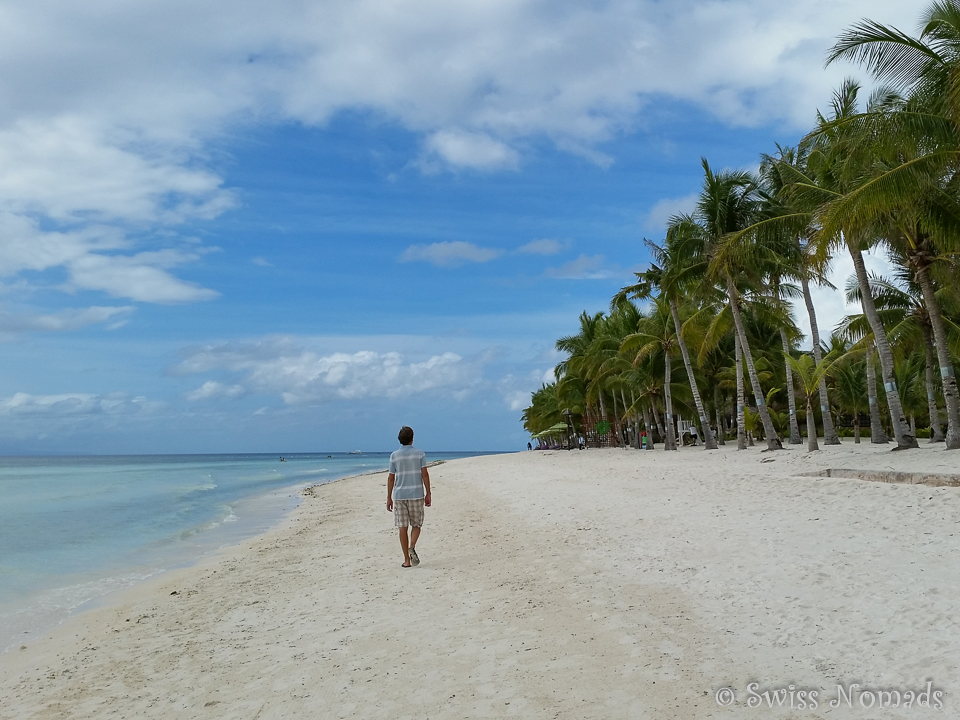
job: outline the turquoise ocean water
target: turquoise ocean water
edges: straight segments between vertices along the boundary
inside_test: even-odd
[[[298,504],[300,488],[358,474],[386,470],[389,453],[316,453],[279,456],[257,454],[71,457],[0,457],[0,653],[15,648],[74,614],[92,606],[110,593],[174,567],[186,565],[217,549],[266,531]],[[427,453],[429,461],[460,458],[483,453]]]

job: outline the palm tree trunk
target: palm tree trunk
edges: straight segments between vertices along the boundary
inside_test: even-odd
[[[925,383],[928,402],[928,410],[930,421],[930,443],[941,442],[945,440],[939,418],[939,411],[936,401],[934,378],[934,350],[931,329],[925,325],[921,325],[924,338],[925,362]]]
[[[820,403],[824,428],[824,445],[836,445],[841,443],[830,412],[828,391],[825,377],[821,377],[819,384]],[[813,356],[815,363],[819,365],[822,359],[822,355],[818,325],[815,310],[809,290],[809,286],[806,276],[801,276],[801,282],[804,299],[810,321]]]
[[[641,425],[640,416],[636,408],[636,398],[634,390],[631,388],[631,405],[634,423],[636,448],[641,450]]]
[[[717,430],[716,439],[718,445],[725,445],[724,432],[720,407],[721,407],[719,388],[715,384],[714,389],[714,407],[716,418],[716,426]]]
[[[632,419],[627,409],[630,407],[626,401],[625,393],[622,387],[620,389],[620,395],[623,406],[623,424],[625,428],[624,449],[630,446],[629,439],[629,429],[632,424]]]
[[[819,394],[821,405],[820,405],[825,436],[824,445],[839,445],[841,442],[835,426],[830,408],[827,383],[825,378],[821,377],[819,381]],[[818,352],[817,355],[823,355]]]
[[[737,432],[738,450],[742,450],[747,448],[745,414],[746,407],[745,387],[743,371],[742,356],[739,334],[735,333],[736,374],[737,386]]]
[[[812,396],[808,394],[806,404],[806,421],[808,440],[808,452],[819,450],[816,427],[815,417],[813,411]]]
[[[876,387],[876,377],[873,362],[874,345],[871,340],[867,345],[865,356],[865,364],[867,387],[868,401],[871,424],[871,443],[878,444],[884,444],[889,441],[882,426],[879,409]]]
[[[738,302],[738,295],[731,279],[727,278],[727,283],[729,295],[729,303],[741,343],[741,350],[747,367],[747,371],[763,426],[768,450],[780,449],[781,445],[765,402],[765,398],[756,371],[740,313]]]
[[[594,408],[588,404],[583,407],[588,413],[589,425],[585,425],[583,431],[583,442],[587,447],[591,447],[591,443],[596,443],[598,448],[600,445],[599,437],[597,434],[597,424],[599,421]],[[590,427],[590,433],[587,432],[587,427]]]
[[[781,327],[780,330],[781,339],[784,355],[789,414],[790,436],[789,442],[792,444],[799,444],[802,442],[797,417],[795,391],[792,370],[790,363],[786,361],[786,357],[789,356],[789,346],[785,329]]]
[[[669,350],[664,355],[665,360],[664,383],[665,413],[666,434],[665,439],[665,450],[677,450],[672,402],[671,383],[671,360]]]
[[[860,288],[861,304],[872,330],[877,347],[890,417],[898,449],[918,448],[918,444],[915,437],[910,434],[895,381],[894,364],[893,357],[885,329],[882,324],[871,295],[868,278],[863,259],[862,252],[848,242],[848,249],[851,255]]]
[[[647,436],[647,450],[654,450],[654,445],[653,426],[650,415],[650,406],[649,403],[643,406],[644,423]]]
[[[623,445],[624,449],[631,447],[630,436],[631,431],[639,432],[639,428],[634,426],[634,417],[627,409],[631,406],[626,402],[625,393],[621,387],[620,395],[623,405],[623,418],[622,422],[623,432]]]
[[[655,404],[653,404],[651,409],[652,409],[653,416],[656,427],[657,433],[664,442],[666,439],[666,435],[665,426],[662,421],[659,411]]]
[[[710,427],[709,418],[705,410],[694,374],[687,347],[681,333],[681,324],[676,299],[670,298],[670,306],[678,342],[682,355],[685,369],[692,392],[700,421],[701,429],[701,434],[704,440],[705,449],[717,449],[717,445]]]
[[[853,423],[854,427],[854,440],[855,444],[860,444],[861,440],[860,426],[859,419],[859,412],[856,408],[854,411]]]
[[[918,265],[915,274],[923,295],[924,301],[933,331],[937,354],[940,365],[941,379],[947,414],[946,449],[960,449],[960,396],[952,362],[940,305],[935,295],[935,289],[929,274],[929,267],[925,265]]]
[[[616,392],[612,392],[611,395],[613,403],[613,417],[612,430],[615,441],[614,447],[618,447],[620,445],[619,441],[621,437],[620,425],[619,420],[619,415],[617,407],[617,399]]]
[[[598,401],[600,409],[600,418],[599,422],[608,422],[608,418],[604,401],[602,388],[600,388],[598,394]],[[600,439],[600,435],[597,431],[598,443],[598,447],[602,447],[604,443]]]
[[[616,392],[611,390],[611,396],[613,403],[613,415],[611,424],[613,433],[614,447],[622,447],[621,421],[618,411]]]

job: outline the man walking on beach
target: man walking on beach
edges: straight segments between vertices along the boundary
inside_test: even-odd
[[[420,535],[424,517],[424,508],[431,505],[430,480],[424,452],[413,447],[414,430],[405,425],[399,432],[398,439],[402,447],[390,455],[387,485],[387,510],[393,512],[395,525],[398,529],[400,542],[404,557],[403,568],[419,565],[420,561],[415,548]],[[408,527],[412,528],[408,537]]]

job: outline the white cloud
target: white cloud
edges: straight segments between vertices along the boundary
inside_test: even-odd
[[[159,405],[142,397],[131,397],[122,393],[115,393],[103,395],[76,393],[49,395],[32,395],[25,393],[17,393],[11,397],[0,400],[0,415],[35,415],[55,417],[99,415],[127,415],[153,409]]]
[[[232,385],[228,386],[215,381],[207,381],[200,387],[186,394],[186,399],[192,402],[215,399],[233,399],[242,396],[245,391],[241,385]]]
[[[263,267],[273,267],[272,263],[271,263],[263,257],[259,256],[251,259],[251,263]]]
[[[12,314],[0,310],[0,332],[18,332],[41,331],[52,332],[76,330],[90,325],[111,321],[109,328],[115,329],[125,323],[134,310],[132,306],[114,307],[94,307],[70,309],[48,314]]]
[[[220,188],[221,179],[209,171],[182,166],[182,157],[157,155],[148,150],[119,147],[93,123],[72,116],[41,121],[20,119],[12,126],[0,131],[0,207],[18,213],[41,213],[55,220],[72,222],[94,218],[100,221],[120,220],[157,222],[176,221],[192,216],[212,217],[233,204],[231,196]]]
[[[536,239],[518,248],[517,252],[526,254],[545,255],[543,256],[553,255],[559,253],[569,244],[556,239],[545,239]]]
[[[693,211],[699,198],[699,192],[680,197],[662,199],[655,203],[644,220],[644,227],[652,231],[665,233],[667,224],[672,216],[682,213],[689,213]]]
[[[547,268],[544,273],[548,277],[560,279],[588,280],[605,279],[615,276],[617,270],[605,266],[605,259],[603,255],[591,256],[581,255],[576,259],[556,268]]]
[[[15,276],[24,271],[42,271],[60,267],[67,272],[68,280],[62,287],[68,291],[85,290],[103,291],[112,296],[147,302],[172,303],[210,299],[217,296],[216,292],[176,278],[166,270],[197,260],[201,254],[194,249],[186,250],[167,249],[121,256],[117,251],[128,249],[130,243],[119,229],[97,225],[69,232],[41,231],[36,220],[0,210],[0,276]]]
[[[434,133],[428,137],[425,143],[426,157],[421,160],[421,164],[427,169],[434,169],[434,158],[440,158],[447,166],[460,167],[486,171],[518,168],[519,154],[504,143],[494,139],[487,135],[456,130],[443,130]]]
[[[840,30],[865,16],[912,31],[920,8],[897,0],[813,0],[803,3],[772,3],[766,0],[656,2],[652,0],[601,0],[591,3],[544,3],[533,0],[409,0],[326,0],[322,2],[236,0],[228,6],[211,0],[144,0],[134,3],[55,1],[5,4],[0,36],[0,213],[27,223],[39,219],[44,231],[35,233],[37,257],[8,264],[9,275],[33,268],[67,267],[75,276],[67,290],[87,289],[146,302],[189,302],[210,297],[212,292],[175,280],[165,265],[102,256],[105,244],[139,256],[156,248],[149,240],[129,241],[147,227],[174,227],[185,219],[215,217],[235,201],[210,163],[207,148],[225,132],[282,122],[321,124],[345,108],[373,112],[423,137],[423,165],[491,171],[518,168],[522,151],[545,139],[602,164],[610,161],[595,146],[643,123],[642,113],[661,97],[691,103],[729,124],[783,123],[796,130],[805,129],[849,68],[822,69],[824,53]],[[137,280],[121,282],[126,270]]]
[[[471,243],[460,241],[442,242],[425,245],[419,244],[408,247],[399,258],[400,262],[425,261],[440,267],[458,267],[468,262],[485,263],[502,255],[503,251],[496,249],[479,247]]]
[[[166,272],[168,268],[197,259],[198,255],[174,250],[141,253],[131,256],[88,254],[69,263],[70,285],[77,288],[103,291],[114,297],[125,297],[139,301],[157,303],[178,303],[212,299],[218,296],[216,292],[178,279]]]
[[[216,370],[230,372],[240,376],[240,383],[229,387],[211,380],[187,397],[192,400],[236,396],[242,393],[277,394],[288,404],[324,402],[339,399],[384,398],[393,399],[424,393],[438,393],[452,395],[471,391],[481,381],[482,367],[490,359],[483,355],[468,360],[452,352],[443,352],[413,363],[397,352],[362,351],[351,353],[339,352],[323,355],[302,346],[299,342],[289,338],[273,338],[254,343],[230,343],[194,349],[172,372],[179,374],[191,374]]]
[[[544,372],[534,369],[519,376],[508,374],[502,377],[497,383],[497,387],[503,398],[504,403],[511,412],[517,412],[521,411],[530,405],[533,392],[539,389],[541,385],[549,383],[555,380],[552,368]]]
[[[127,244],[121,233],[105,228],[90,228],[85,231],[58,232],[54,231],[42,232],[36,220],[0,210],[0,276],[14,276],[25,270],[42,271],[53,267],[66,266],[95,252],[111,251],[125,248]]]
[[[531,395],[529,392],[519,391],[514,391],[507,394],[504,398],[504,402],[511,411],[520,411],[529,406],[531,401]]]

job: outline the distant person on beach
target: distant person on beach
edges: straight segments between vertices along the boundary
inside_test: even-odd
[[[424,517],[424,508],[431,505],[430,480],[424,452],[413,447],[414,432],[409,426],[403,426],[397,436],[402,447],[390,455],[387,485],[387,510],[393,512],[395,525],[399,531],[399,538],[404,557],[403,568],[419,565],[420,561],[415,548],[420,535]]]

